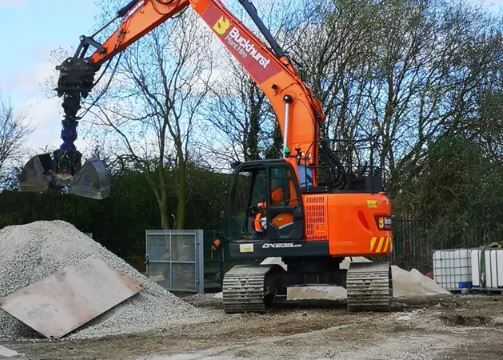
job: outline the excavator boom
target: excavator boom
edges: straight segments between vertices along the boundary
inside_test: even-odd
[[[77,138],[78,112],[81,107],[81,99],[87,97],[94,86],[95,75],[103,64],[158,26],[190,7],[196,12],[263,91],[270,101],[276,115],[283,137],[285,157],[292,156],[308,165],[316,165],[318,161],[318,151],[319,125],[324,116],[320,104],[300,78],[288,58],[282,51],[258,16],[255,9],[249,0],[239,0],[269,42],[268,47],[240,21],[218,0],[139,0],[131,2],[118,11],[116,19],[121,18],[119,28],[101,44],[92,37],[82,36],[80,44],[74,56],[67,59],[57,68],[60,72],[57,90],[58,96],[62,97],[65,117],[62,123],[61,137],[64,141],[60,148],[51,154],[38,155],[29,160],[20,177],[20,191],[42,191],[52,188],[69,187],[74,194],[99,199],[107,197],[109,193],[109,178],[100,161],[95,158],[81,167],[81,154],[76,149],[74,143]],[[87,57],[90,48],[95,48],[94,53]]]

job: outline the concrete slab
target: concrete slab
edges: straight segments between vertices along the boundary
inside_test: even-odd
[[[0,358],[9,358],[18,356],[20,354],[16,351],[12,350],[0,345]]]
[[[141,291],[142,287],[130,278],[109,266],[99,258],[91,256],[77,265],[68,267],[59,272],[18,291],[2,299],[0,304],[0,308],[10,314],[46,337],[59,338],[71,332]]]

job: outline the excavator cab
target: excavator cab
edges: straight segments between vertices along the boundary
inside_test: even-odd
[[[293,169],[290,164],[282,160],[265,160],[248,162],[241,165],[236,169],[230,193],[230,211],[229,234],[232,239],[239,240],[255,240],[261,242],[299,241],[303,239],[304,233],[304,220],[301,194]]]

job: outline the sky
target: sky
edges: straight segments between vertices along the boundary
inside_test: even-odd
[[[78,44],[79,35],[88,34],[93,30],[97,9],[93,0],[0,0],[0,37],[2,41],[2,50],[0,58],[0,96],[11,103],[17,113],[27,117],[30,125],[34,130],[28,140],[28,148],[37,151],[48,146],[50,150],[60,144],[59,135],[60,123],[62,119],[61,100],[51,96],[43,85],[51,75],[58,76],[51,59],[51,53],[59,48],[74,49]]]
[[[2,39],[2,52],[0,58],[0,97],[9,101],[18,113],[26,117],[33,131],[27,141],[27,147],[31,150],[40,151],[43,147],[52,150],[59,146],[60,123],[62,119],[61,100],[53,96],[44,85],[51,76],[56,78],[57,74],[51,61],[51,53],[59,48],[70,49],[76,48],[79,36],[83,34],[89,35],[95,27],[95,17],[98,11],[94,0],[0,0],[0,39]],[[499,14],[503,12],[503,0],[466,0]],[[78,148],[85,140],[85,134],[81,134],[82,139],[77,142]]]

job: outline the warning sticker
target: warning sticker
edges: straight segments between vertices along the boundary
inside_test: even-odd
[[[368,208],[376,208],[378,207],[377,200],[367,200],[367,204]]]
[[[240,253],[253,253],[254,251],[254,245],[252,244],[240,244]]]

